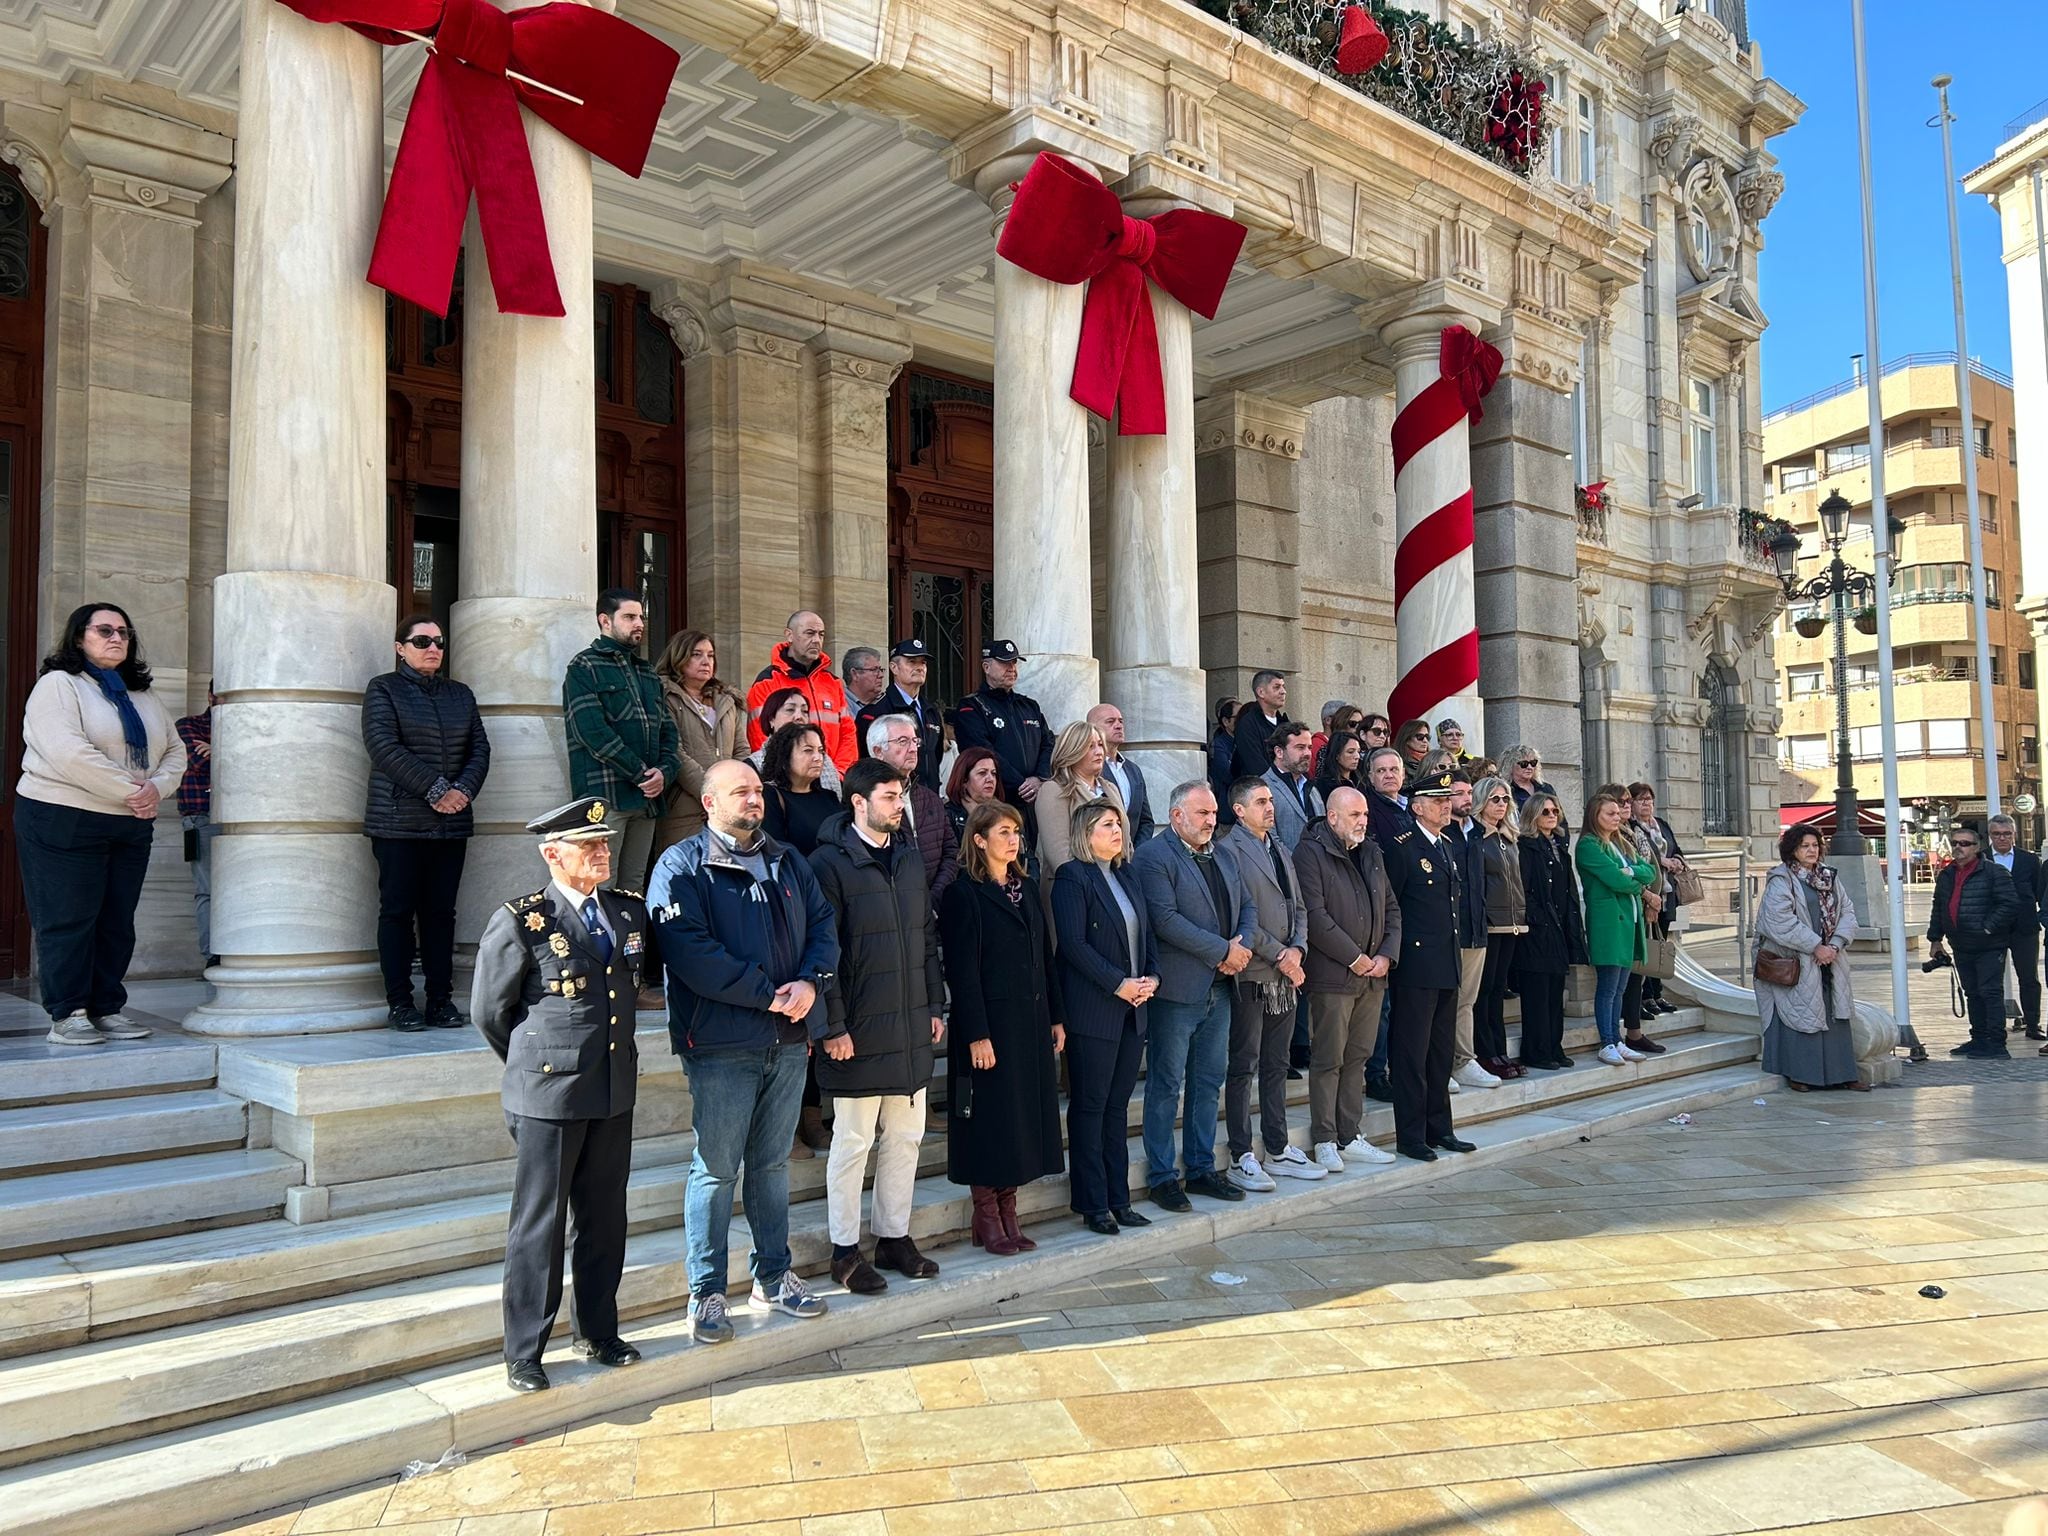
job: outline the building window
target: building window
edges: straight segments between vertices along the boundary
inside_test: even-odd
[[[1695,210],[1690,216],[1688,233],[1696,263],[1703,273],[1711,273],[1719,265],[1720,243],[1712,222],[1703,211]]]
[[[1695,379],[1690,382],[1690,416],[1692,459],[1689,490],[1701,497],[1703,506],[1718,506],[1717,387],[1706,380]]]
[[[1591,188],[1596,185],[1596,159],[1595,106],[1591,94],[1577,90],[1574,94],[1574,117],[1573,128],[1578,183]]]
[[[1574,439],[1574,478],[1577,485],[1588,485],[1593,477],[1591,443],[1589,394],[1591,386],[1590,365],[1592,350],[1590,339],[1582,337],[1579,353],[1579,367],[1572,394],[1572,404]]]
[[[2008,462],[2016,464],[2017,460],[2017,440],[2016,429],[2008,428]]]
[[[1552,181],[1561,184],[1568,184],[1567,168],[1568,160],[1568,133],[1563,126],[1554,126],[1550,134],[1550,146],[1549,168]],[[1562,103],[1566,98],[1563,75],[1554,73],[1548,80],[1547,100],[1552,103]]]
[[[1927,755],[1964,755],[1971,751],[1969,722],[1964,720],[1933,720],[1925,722],[1926,748]]]
[[[2036,686],[2036,659],[2033,650],[2022,647],[2017,655],[2017,685],[2024,690],[2034,690]]]
[[[1700,765],[1704,833],[1716,836],[1736,836],[1742,833],[1744,791],[1742,782],[1746,759],[1742,744],[1743,716],[1739,682],[1733,670],[1711,661],[1698,683],[1698,696],[1706,707],[1702,727]]]
[[[1842,473],[1868,463],[1870,455],[1869,443],[1866,439],[1853,442],[1831,445],[1825,451],[1825,471],[1830,474]]]
[[[1817,482],[1817,473],[1814,466],[1810,463],[1788,463],[1780,466],[1780,485],[1786,492],[1810,488]]]
[[[1985,493],[1980,493],[1981,526],[1984,532],[1996,533],[1998,529],[1998,502],[1996,496]]]
[[[1985,458],[1992,457],[1991,435],[1992,431],[1991,423],[1977,419],[1974,424],[1974,438],[1978,455]]]

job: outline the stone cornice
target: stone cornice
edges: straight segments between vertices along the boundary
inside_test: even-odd
[[[92,200],[159,217],[195,223],[198,204],[225,182],[233,170],[232,141],[224,136],[124,104],[79,97],[68,103],[64,111],[62,146],[65,157],[86,174]]]

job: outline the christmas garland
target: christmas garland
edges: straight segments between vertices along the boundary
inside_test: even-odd
[[[1525,178],[1546,143],[1546,85],[1536,70],[1503,42],[1467,40],[1423,13],[1398,9],[1379,0],[1194,0],[1199,8],[1441,135]]]

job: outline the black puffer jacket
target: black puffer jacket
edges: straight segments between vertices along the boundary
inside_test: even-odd
[[[1978,867],[1964,883],[1955,921],[1951,923],[1949,914],[1959,870],[1952,862],[1936,878],[1927,933],[1929,940],[1942,940],[1956,953],[1971,953],[2002,949],[2007,943],[2021,906],[2010,873],[1986,856],[1980,856]]]
[[[838,969],[825,990],[824,1007],[814,1007],[807,1020],[814,1041],[851,1033],[855,1055],[839,1062],[818,1048],[813,1056],[820,1089],[840,1097],[908,1096],[930,1083],[935,1063],[930,1019],[942,1012],[943,982],[936,925],[920,852],[913,838],[893,838],[887,861],[855,831],[847,811],[827,819],[810,862],[820,888],[834,912],[839,951]]]
[[[371,765],[363,827],[367,836],[402,839],[469,838],[474,827],[471,808],[443,816],[432,805],[448,789],[461,789],[473,802],[488,773],[491,750],[474,695],[465,684],[440,676],[426,677],[402,662],[393,671],[373,678],[365,689],[361,728]]]

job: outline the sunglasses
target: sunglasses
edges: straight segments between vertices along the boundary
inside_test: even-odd
[[[93,624],[88,626],[90,632],[104,640],[130,640],[134,632],[128,627],[103,624]]]
[[[447,642],[444,637],[436,636],[414,636],[408,638],[403,642],[408,646],[422,650],[429,649],[444,650]]]
[[[1525,769],[1534,769],[1540,767],[1540,759],[1526,759],[1518,762],[1516,766]]]
[[[1488,797],[1488,803],[1511,803],[1511,795],[1495,793]]]

